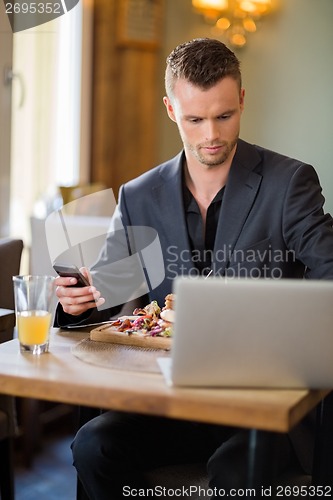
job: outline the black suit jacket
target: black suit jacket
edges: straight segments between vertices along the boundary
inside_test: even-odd
[[[317,175],[312,166],[239,140],[224,194],[215,241],[212,268],[215,275],[255,277],[333,279],[333,239],[332,218],[323,212],[324,201]],[[160,286],[151,293],[151,297],[163,302],[165,295],[170,292],[174,276],[181,274],[196,274],[191,259],[182,196],[182,167],[185,156],[181,153],[174,158],[124,185],[120,192],[119,206],[124,226],[148,226],[156,229],[163,249],[165,278]]]

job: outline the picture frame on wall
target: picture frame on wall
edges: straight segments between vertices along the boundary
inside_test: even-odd
[[[122,47],[134,47],[146,49],[157,49],[160,45],[160,38],[162,19],[162,6],[163,0],[123,0],[117,4],[118,11],[117,16],[117,46]]]

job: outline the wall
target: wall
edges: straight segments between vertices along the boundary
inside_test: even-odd
[[[244,86],[246,90],[245,110],[243,115],[241,135],[244,139],[305,161],[314,165],[319,173],[325,197],[327,210],[333,213],[333,175],[332,162],[333,158],[332,121],[333,99],[333,61],[331,53],[333,46],[333,4],[332,0],[279,0],[280,8],[274,15],[265,19],[256,34],[250,35],[248,45],[236,53],[241,60]],[[198,36],[212,36],[210,29],[192,9],[191,0],[167,0],[164,37],[164,52],[161,60],[160,71],[163,76],[166,56],[176,44]],[[159,161],[163,161],[178,151],[181,146],[175,125],[167,119],[162,102],[159,111],[160,136],[159,143]],[[161,100],[164,93],[162,76],[159,85]]]
[[[9,21],[5,12],[4,4],[1,1],[0,6],[0,237],[5,237],[9,236],[9,220],[10,166],[10,144],[11,130],[10,126],[11,120],[11,101],[12,87],[11,82],[5,82],[5,71],[11,69],[12,64],[13,37]]]

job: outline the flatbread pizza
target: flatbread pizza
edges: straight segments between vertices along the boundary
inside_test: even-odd
[[[126,345],[159,349],[170,349],[172,340],[174,312],[172,308],[174,303],[174,298],[173,294],[168,294],[165,300],[165,305],[162,310],[155,300],[143,308],[136,308],[133,312],[133,316],[122,316],[113,321],[108,324],[99,326],[90,332],[90,339],[95,341],[108,342]]]

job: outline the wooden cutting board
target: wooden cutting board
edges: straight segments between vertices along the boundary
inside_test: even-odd
[[[138,334],[128,334],[123,332],[119,332],[114,329],[111,325],[102,325],[90,331],[90,339],[94,341],[116,343],[116,344],[129,345],[148,348],[153,349],[160,349],[169,350],[171,347],[172,340],[170,337],[146,336]]]

